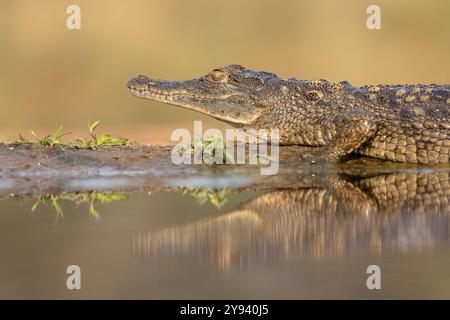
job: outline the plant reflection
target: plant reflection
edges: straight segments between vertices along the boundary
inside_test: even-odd
[[[82,193],[71,193],[49,194],[39,196],[34,204],[30,210],[34,213],[39,206],[42,205],[48,206],[54,209],[56,214],[56,221],[64,217],[64,213],[62,207],[60,203],[62,201],[68,201],[74,203],[78,206],[82,204],[87,204],[88,208],[89,216],[97,220],[101,219],[100,213],[97,210],[95,206],[96,202],[99,202],[100,204],[104,204],[119,200],[128,199],[128,195],[116,193],[108,192],[86,192]]]

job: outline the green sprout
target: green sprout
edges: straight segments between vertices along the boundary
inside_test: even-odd
[[[203,205],[209,202],[217,208],[220,209],[226,204],[227,200],[227,195],[229,194],[230,190],[226,188],[219,189],[207,188],[188,188],[183,191],[183,195],[189,195],[193,197],[199,205]]]
[[[99,135],[95,132],[97,128],[101,121],[97,121],[91,124],[89,120],[88,124],[88,128],[90,136],[90,139],[82,138],[78,138],[78,143],[77,147],[82,148],[86,148],[93,149],[102,146],[111,146],[124,145],[129,139],[123,138],[114,138],[108,134],[103,134]]]
[[[193,144],[189,146],[182,147],[178,152],[186,152],[191,155],[196,155],[201,152],[206,164],[213,164],[215,161],[217,151],[220,150],[224,153],[221,155],[223,163],[234,163],[233,155],[229,154],[226,149],[226,144],[223,139],[221,135],[214,135],[204,138],[200,137],[195,138]]]
[[[69,134],[70,133],[61,133],[63,127],[62,125],[57,129],[52,133],[53,134],[48,135],[43,138],[39,138],[36,133],[32,130],[30,130],[31,134],[35,137],[37,143],[42,146],[47,147],[61,146],[66,146],[70,144],[70,142],[66,141],[63,140],[62,137]],[[19,137],[19,142],[23,143],[26,141],[20,134]]]
[[[18,140],[14,143],[19,145],[22,144],[30,143],[27,139],[20,134],[19,133],[19,137]]]
[[[46,136],[42,138],[38,137],[36,133],[32,130],[30,130],[31,133],[35,138],[38,145],[46,147],[52,147],[57,146],[61,147],[66,146],[70,146],[78,148],[87,148],[92,149],[103,146],[112,146],[123,145],[129,140],[124,138],[114,138],[108,134],[97,134],[96,130],[101,121],[97,121],[92,124],[88,121],[88,129],[90,137],[88,138],[76,138],[75,141],[66,141],[61,138],[70,133],[61,133],[63,127],[62,125],[51,134]],[[31,143],[19,133],[19,140],[13,143],[15,145],[25,144],[26,143]]]

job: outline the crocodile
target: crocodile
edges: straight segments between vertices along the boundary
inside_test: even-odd
[[[345,160],[349,155],[357,154],[390,161],[426,164],[449,163],[450,138],[448,134],[450,126],[450,85],[372,85],[357,87],[346,81],[334,82],[325,79],[313,80],[286,79],[269,72],[248,70],[243,65],[234,64],[214,69],[204,76],[184,81],[168,81],[151,79],[146,76],[140,75],[129,80],[127,85],[132,95],[178,106],[205,114],[238,128],[264,129],[268,130],[279,129],[279,145],[304,145],[314,147],[311,152],[304,152],[303,159],[321,159],[334,162]]]

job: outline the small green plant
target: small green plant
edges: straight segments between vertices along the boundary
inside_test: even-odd
[[[82,148],[88,148],[93,149],[102,146],[109,146],[124,145],[129,139],[123,138],[114,138],[110,136],[112,135],[107,134],[103,134],[97,135],[96,130],[101,121],[97,121],[92,124],[88,121],[88,127],[90,138],[78,138],[78,142],[77,147]]]
[[[55,209],[56,215],[56,221],[64,217],[63,211],[59,201],[69,201],[74,203],[78,206],[82,204],[88,204],[89,216],[97,220],[102,219],[94,204],[98,201],[102,204],[120,200],[128,199],[128,195],[109,192],[86,192],[84,193],[75,194],[71,193],[63,193],[55,195],[50,194],[39,196],[37,200],[30,210],[34,213],[40,204],[46,205]]]
[[[183,191],[183,195],[189,195],[193,197],[199,205],[203,205],[209,202],[217,208],[220,209],[226,204],[227,200],[227,195],[229,194],[230,190],[226,188],[219,189],[207,188],[188,188]]]
[[[42,138],[39,138],[36,133],[32,130],[30,130],[31,134],[35,137],[36,141],[39,145],[47,147],[62,146],[66,146],[70,144],[70,142],[66,141],[63,140],[62,137],[69,134],[70,133],[61,133],[63,127],[62,125],[57,129],[53,132],[53,133]],[[20,134],[19,136],[19,140],[26,141]]]
[[[18,141],[17,139],[16,144],[21,144],[30,143],[30,141],[29,141],[20,134],[19,133]]]
[[[215,163],[216,153],[218,151],[224,152],[219,156],[222,158],[222,162],[230,164],[235,162],[233,156],[228,153],[226,149],[226,144],[223,139],[221,135],[213,135],[206,138],[195,138],[192,145],[180,148],[179,152],[186,152],[191,155],[198,156],[198,153],[202,153],[201,155],[204,160],[206,164],[211,164]]]
[[[36,133],[32,130],[30,130],[31,133],[35,138],[38,145],[46,147],[52,147],[57,146],[61,147],[66,146],[71,146],[79,148],[87,148],[92,149],[103,146],[112,146],[123,145],[129,140],[125,138],[114,138],[109,134],[97,134],[96,130],[101,121],[97,121],[92,124],[88,121],[88,129],[90,137],[88,138],[76,138],[75,141],[66,141],[62,138],[70,133],[61,133],[63,128],[62,125],[51,134],[46,136],[42,138],[38,137]],[[18,145],[27,143],[31,143],[19,133],[19,140],[12,144]]]
[[[17,140],[12,142],[6,142],[5,140],[5,143],[9,143],[11,146],[12,147],[31,143],[31,142],[20,134],[19,135]]]

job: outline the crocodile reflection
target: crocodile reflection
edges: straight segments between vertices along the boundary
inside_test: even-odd
[[[208,260],[215,266],[222,269],[244,268],[253,263],[268,263],[296,257],[312,256],[318,259],[329,256],[344,255],[355,248],[377,252],[384,250],[419,251],[426,248],[448,248],[450,243],[450,197],[449,172],[428,174],[424,173],[401,173],[361,178],[350,177],[330,178],[324,180],[321,186],[274,191],[262,195],[234,210],[221,216],[209,218],[182,226],[135,235],[133,239],[133,254],[140,259],[158,259],[186,255]]]

